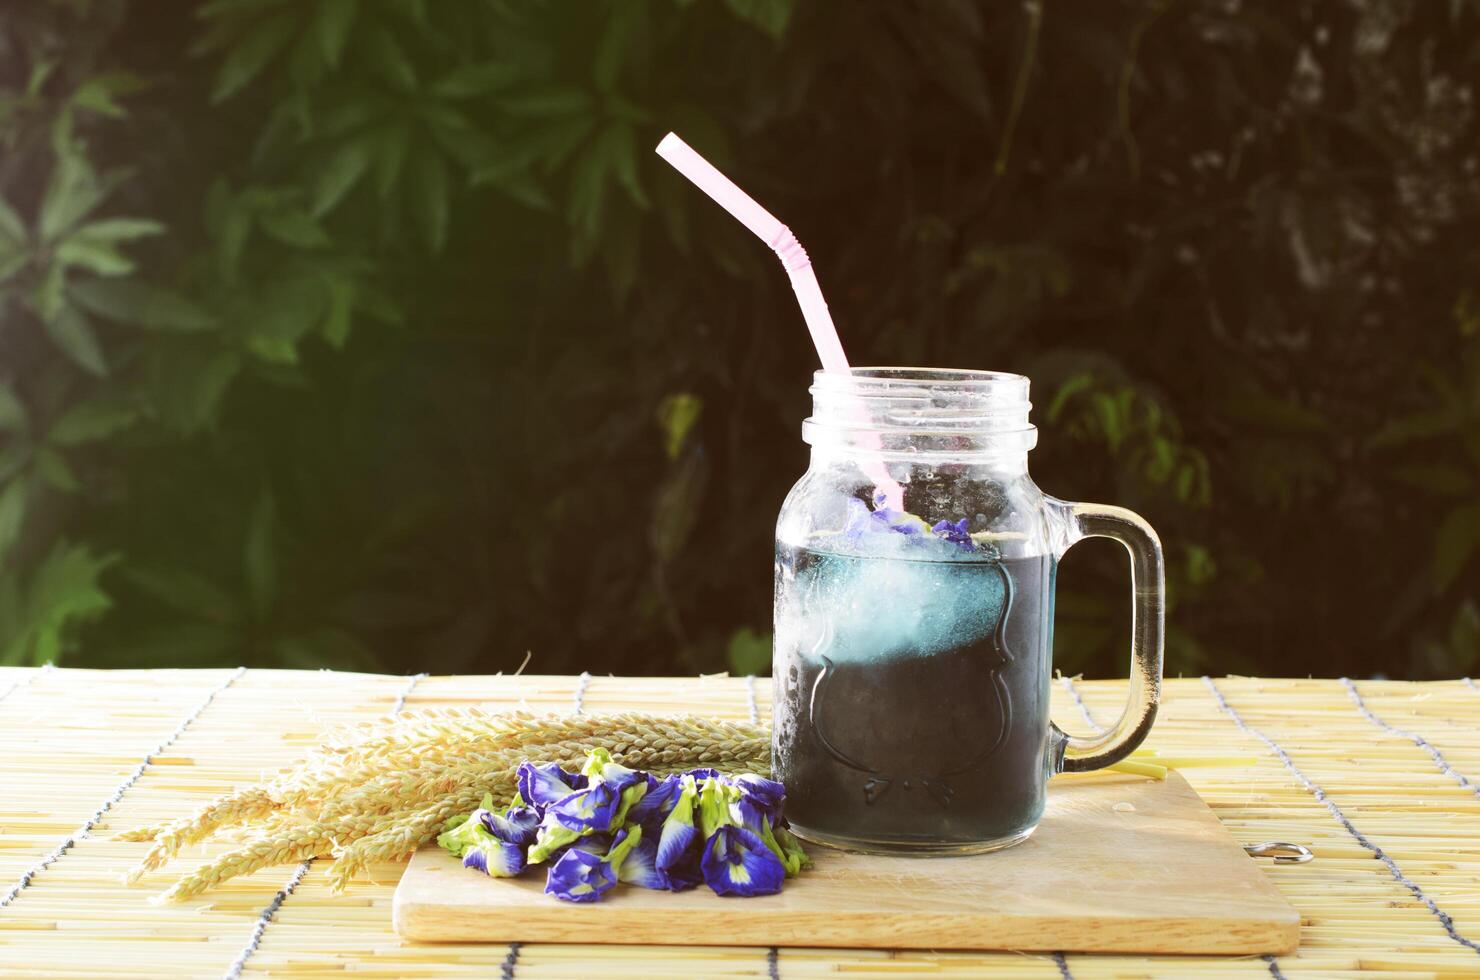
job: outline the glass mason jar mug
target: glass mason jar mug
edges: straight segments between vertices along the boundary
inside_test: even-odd
[[[1120,761],[1143,741],[1153,722],[1160,694],[1164,605],[1163,557],[1156,534],[1144,520],[1124,508],[1063,502],[1042,493],[1027,473],[1027,454],[1036,442],[1025,376],[983,371],[881,368],[814,376],[814,412],[802,427],[812,451],[810,467],[782,504],[776,535],[773,770],[788,788],[787,815],[798,835],[813,841],[863,851],[954,854],[995,850],[1027,839],[1044,813],[1046,781],[1058,771],[1087,771]],[[1124,714],[1112,729],[1091,737],[1068,736],[1049,719],[1053,608],[1057,561],[1075,542],[1094,535],[1119,540],[1131,554],[1133,604],[1130,695]]]

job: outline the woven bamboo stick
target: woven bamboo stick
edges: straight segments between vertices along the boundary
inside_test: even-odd
[[[406,682],[401,677],[252,671],[219,698],[115,805],[92,835],[39,875],[0,916],[0,972],[19,975],[220,975],[291,869],[265,870],[178,905],[151,907],[147,897],[168,879],[151,875],[140,890],[123,888],[117,878],[152,846],[117,839],[121,829],[180,817],[233,787],[270,779],[304,755],[327,729],[385,716]],[[1435,918],[1296,781],[1264,743],[1234,727],[1200,680],[1169,680],[1165,703],[1147,747],[1174,762],[1240,841],[1291,840],[1312,845],[1319,859],[1306,865],[1265,865],[1272,879],[1305,917],[1302,949],[1277,964],[1285,976],[1476,976],[1480,956],[1451,940]],[[1438,768],[1424,749],[1369,722],[1336,681],[1219,679],[1216,686],[1248,725],[1269,736],[1469,936],[1480,929],[1480,801]],[[213,679],[186,671],[58,672],[0,700],[0,881],[5,888],[76,827],[209,690]],[[402,946],[389,929],[389,900],[403,865],[374,861],[349,893],[332,896],[327,868],[314,867],[268,927],[247,971],[309,976],[498,976],[510,953],[506,945]],[[516,977],[767,976],[766,949],[681,949],[538,945],[519,950]],[[776,959],[781,977],[1060,977],[1051,957],[980,953],[786,949]],[[1392,726],[1420,733],[1458,772],[1480,776],[1480,692],[1457,681],[1425,684],[1358,682],[1366,707]],[[745,682],[728,678],[624,679],[595,677],[584,695],[587,711],[688,712],[743,722],[750,714]],[[568,713],[576,684],[574,677],[428,677],[408,705]],[[1271,976],[1261,959],[1069,957],[1065,963],[1076,979],[1117,976]],[[1076,689],[1101,724],[1113,720],[1123,699],[1123,682],[1077,682]],[[217,858],[233,844],[186,845],[177,861],[184,872]],[[1054,716],[1069,730],[1087,728],[1066,691],[1054,687]],[[756,684],[759,711],[769,713],[769,683]],[[25,672],[0,671],[0,691]]]

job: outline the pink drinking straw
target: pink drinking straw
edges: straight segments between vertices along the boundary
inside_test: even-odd
[[[805,321],[825,372],[850,375],[851,369],[807,253],[788,228],[672,132],[659,143],[656,152],[775,251],[786,269],[800,304]],[[881,458],[863,461],[862,467],[891,508],[903,509],[903,490],[888,473]],[[854,413],[863,421],[867,415],[860,404]]]

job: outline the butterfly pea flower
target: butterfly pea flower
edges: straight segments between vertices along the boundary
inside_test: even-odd
[[[529,864],[538,864],[550,857],[558,850],[590,834],[609,831],[616,822],[622,797],[609,786],[597,784],[569,794],[558,802],[548,806],[528,855]]]
[[[601,782],[613,785],[619,791],[639,782],[647,782],[650,778],[647,774],[616,764],[608,750],[599,747],[591,750],[580,774],[593,782]]]
[[[774,894],[780,891],[786,875],[784,863],[756,834],[736,824],[726,824],[719,827],[705,844],[701,865],[704,881],[719,895],[753,896]]]
[[[693,776],[683,776],[680,780],[680,792],[662,826],[655,854],[655,865],[660,872],[672,879],[695,883],[701,878],[698,863],[701,838],[695,823],[695,812],[699,789]]]
[[[463,857],[468,848],[489,842],[500,840],[483,820],[484,815],[492,816],[489,809],[492,805],[492,795],[485,794],[483,805],[470,814],[452,818],[444,826],[444,832],[437,837],[438,844],[458,857]]]
[[[909,512],[887,506],[887,494],[877,493],[873,500],[872,520],[894,532],[909,536],[928,535],[931,531],[930,525],[921,518]]]
[[[797,872],[791,868],[788,857],[774,830],[780,803],[779,799],[770,810],[763,806],[765,796],[746,794],[743,790],[733,796],[729,806],[729,814],[733,823],[756,835],[788,870],[788,876],[792,876]]]
[[[681,792],[681,775],[673,774],[651,782],[645,795],[629,810],[626,818],[627,822],[640,824],[650,839],[654,843],[663,823],[672,809]]]
[[[645,835],[628,854],[620,869],[618,877],[620,881],[655,890],[682,891],[694,887],[703,880],[698,867],[698,852],[696,848],[686,858],[668,871],[658,867],[657,859],[659,842]]]
[[[568,773],[555,763],[539,765],[525,761],[518,766],[516,779],[517,787],[515,806],[531,806],[542,815],[545,808],[559,801],[574,791],[585,788],[589,782],[587,776],[579,773]]]
[[[954,523],[944,520],[938,522],[930,528],[935,536],[968,551],[975,551],[975,543],[968,529],[968,519],[964,517]]]
[[[619,794],[619,806],[615,816],[605,829],[615,829],[625,824],[627,812],[645,797],[649,789],[657,785],[658,781],[647,773],[636,771],[614,762],[608,750],[601,748],[592,749],[582,772],[590,781],[591,786],[602,785]]]
[[[548,806],[528,857],[530,864],[541,863],[559,849],[593,833],[609,832],[623,826],[628,809],[645,795],[647,788],[646,780],[632,780],[624,789],[618,790],[619,782],[598,781],[568,795],[557,803]]]
[[[773,821],[779,818],[785,798],[785,788],[782,783],[754,774],[745,773],[734,777],[730,783],[739,790],[742,797],[764,812],[767,817]]]
[[[467,847],[463,855],[463,866],[481,871],[493,877],[514,877],[520,874],[526,866],[526,850],[525,845],[494,839],[477,843]]]
[[[719,777],[713,777],[703,781],[699,786],[697,802],[697,824],[700,836],[706,841],[721,827],[735,823],[731,810],[731,804],[739,799],[739,791]]]
[[[609,849],[604,855],[575,846],[564,853],[549,869],[545,892],[565,901],[578,902],[593,902],[616,885],[623,865],[628,855],[641,841],[641,827],[635,825],[618,831]]]
[[[478,818],[493,836],[504,842],[524,846],[533,843],[542,818],[533,807],[519,806],[508,808],[505,814],[501,815],[482,807],[476,814]]]

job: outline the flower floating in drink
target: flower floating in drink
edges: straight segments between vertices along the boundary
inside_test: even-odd
[[[752,774],[727,776],[708,768],[659,777],[616,764],[605,749],[594,749],[579,773],[569,773],[557,765],[525,762],[518,767],[517,792],[506,806],[496,808],[490,795],[476,811],[451,820],[437,842],[470,868],[495,877],[515,877],[536,865],[547,864],[546,893],[570,902],[595,902],[621,882],[655,890],[682,891],[703,883],[719,895],[753,896],[778,893],[785,878],[797,875],[809,860],[781,816],[785,795],[783,784]]]

